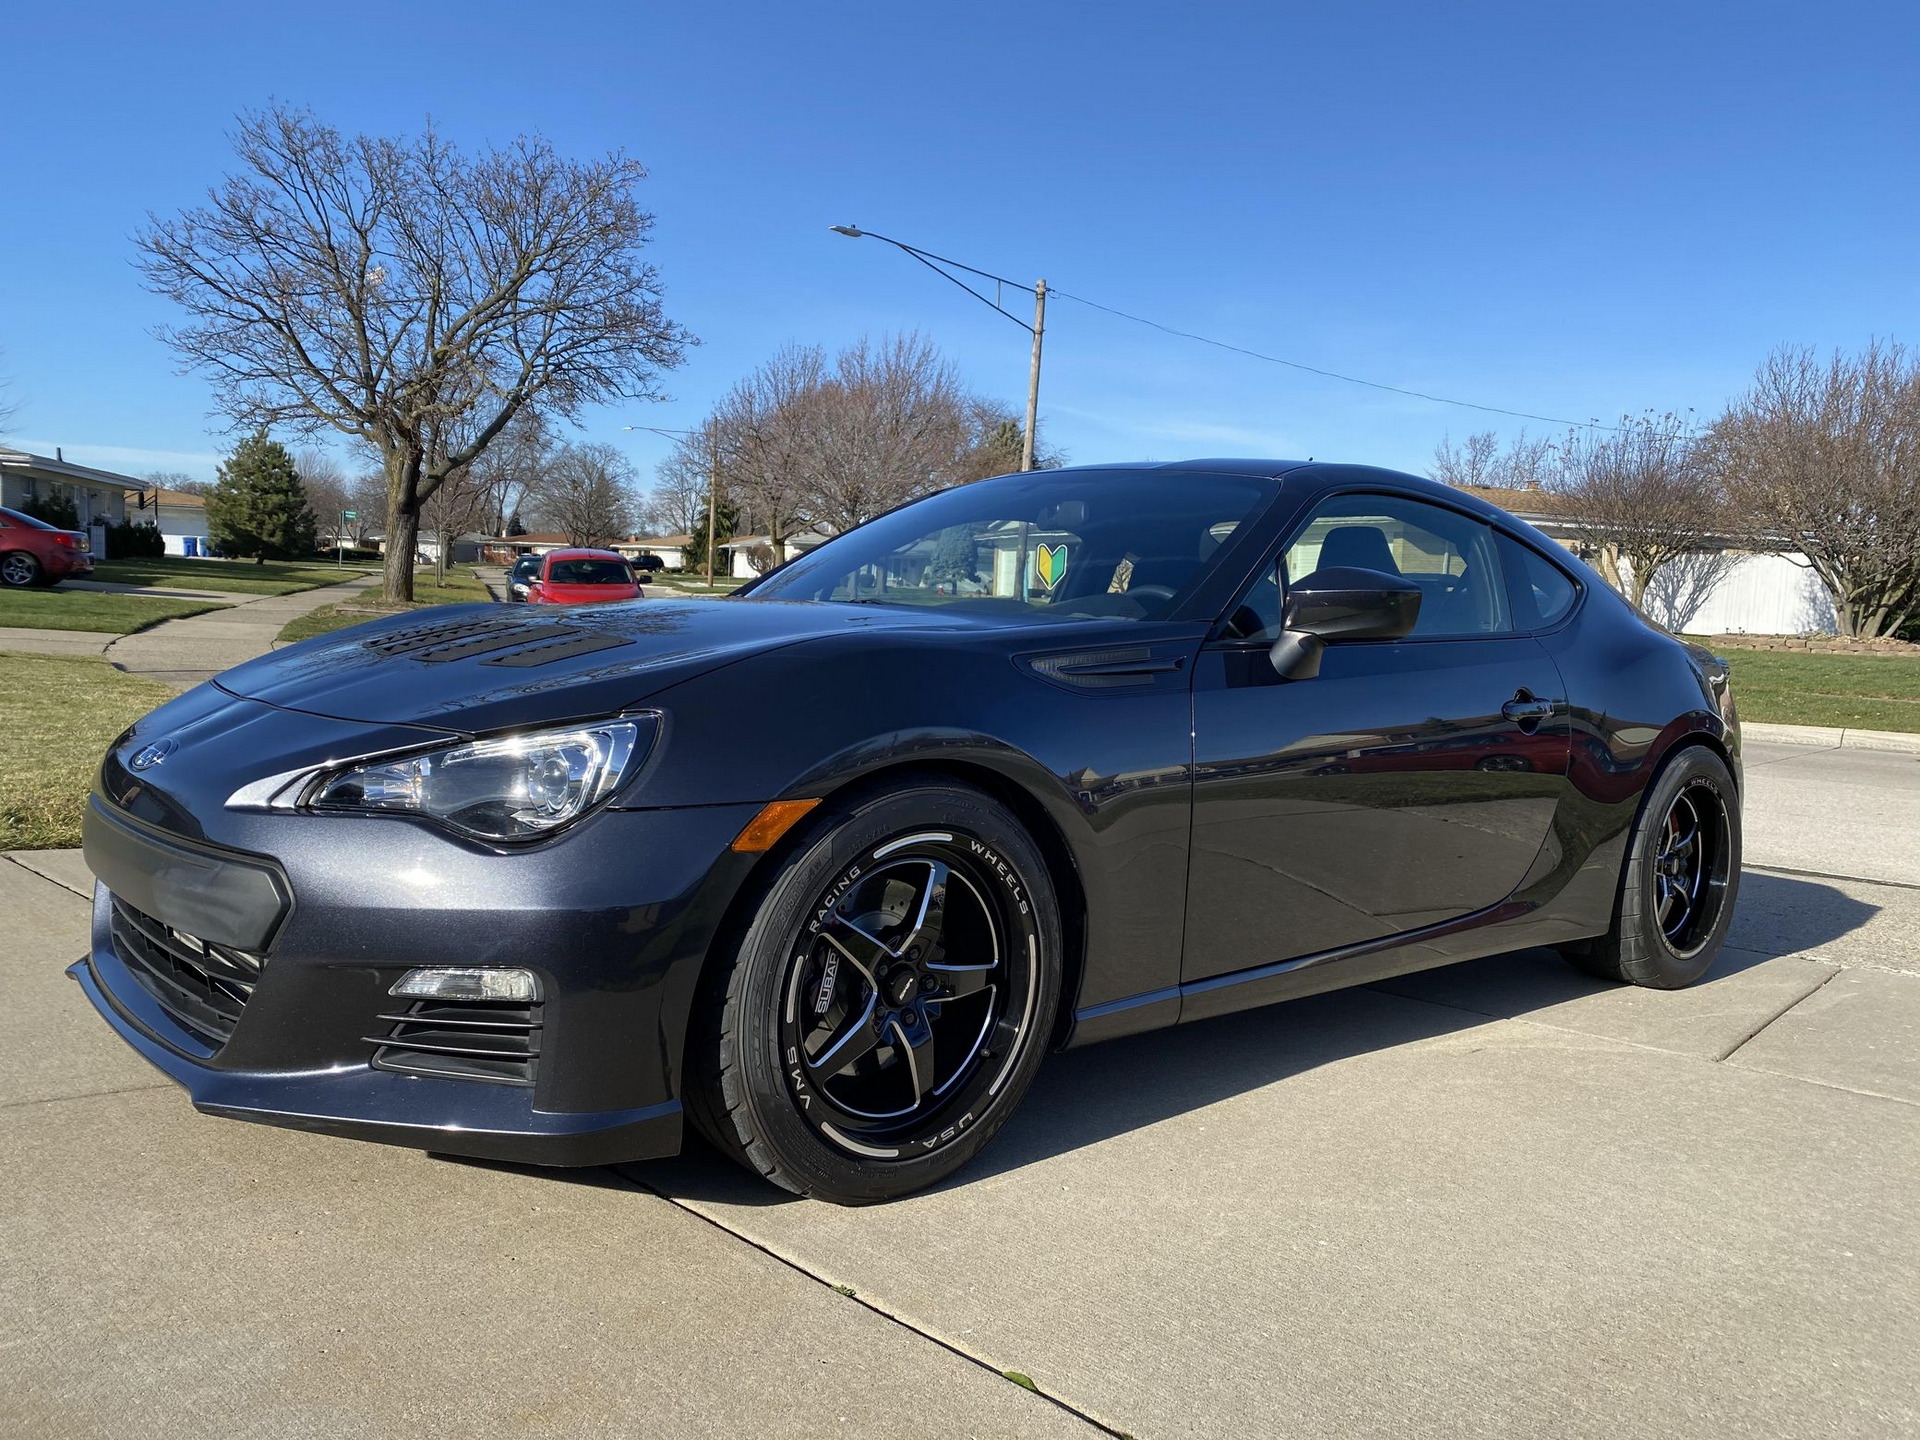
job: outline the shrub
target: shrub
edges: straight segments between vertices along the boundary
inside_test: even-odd
[[[79,530],[80,524],[77,507],[70,495],[56,494],[46,498],[37,498],[26,501],[18,507],[22,512],[46,523],[67,530]]]
[[[105,526],[105,544],[106,558],[110,560],[159,558],[165,554],[165,540],[157,525],[147,521],[127,520]]]

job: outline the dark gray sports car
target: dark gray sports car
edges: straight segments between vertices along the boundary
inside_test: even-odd
[[[1048,1051],[1486,954],[1544,944],[1621,981],[1674,988],[1705,972],[1724,937],[1739,876],[1739,737],[1723,665],[1652,626],[1554,542],[1471,497],[1406,475],[1338,464],[1202,461],[1029,473],[981,482],[904,506],[773,571],[735,598],[547,608],[466,606],[380,621],[284,649],[193,690],[140,721],[106,755],[86,822],[86,856],[99,879],[91,954],[71,970],[104,1018],[212,1113],[485,1157],[573,1166],[664,1155],[681,1146],[684,1122],[780,1186],[839,1202],[895,1197],[953,1173],[1006,1122]]]

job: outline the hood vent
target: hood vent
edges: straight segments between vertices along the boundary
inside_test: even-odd
[[[364,646],[389,658],[410,658],[423,663],[446,663],[487,655],[482,663],[502,666],[533,667],[587,653],[616,648],[633,642],[620,637],[565,624],[532,624],[510,619],[482,619],[447,622],[389,632],[363,641]]]

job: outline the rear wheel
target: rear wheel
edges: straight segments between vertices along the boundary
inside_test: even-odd
[[[27,552],[13,551],[0,556],[0,582],[12,588],[28,588],[41,582],[42,568],[36,557]]]
[[[1040,1064],[1059,998],[1060,928],[1056,900],[1040,854],[1020,825],[988,796],[963,785],[931,781],[910,784],[819,816],[775,879],[726,973],[709,994],[696,1040],[690,1113],[707,1138],[767,1179],[797,1193],[851,1205],[893,1198],[937,1182],[969,1161],[1008,1118]]]
[[[1634,829],[1610,933],[1568,954],[1575,963],[1599,975],[1654,988],[1678,988],[1691,984],[1707,973],[1724,942],[1739,884],[1741,839],[1739,810],[1731,775],[1717,753],[1692,745],[1671,758],[1651,786]]]

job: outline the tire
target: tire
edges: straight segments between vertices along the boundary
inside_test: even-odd
[[[29,588],[42,583],[43,571],[40,562],[32,554],[22,551],[12,551],[0,556],[0,583],[12,588]]]
[[[1710,969],[1726,939],[1740,880],[1741,826],[1737,792],[1725,763],[1706,747],[1688,746],[1669,759],[1649,788],[1632,833],[1611,929],[1606,935],[1565,953],[1578,966],[1603,977],[1653,988],[1678,989],[1696,982]]]
[[[971,1161],[1006,1121],[1038,1071],[1059,1003],[1062,932],[1055,893],[1042,856],[1025,830],[998,803],[971,787],[929,777],[816,811],[774,875],[729,964],[711,976],[690,1037],[689,1112],[700,1131],[721,1150],[780,1187],[804,1196],[851,1205],[894,1199],[938,1182]]]

